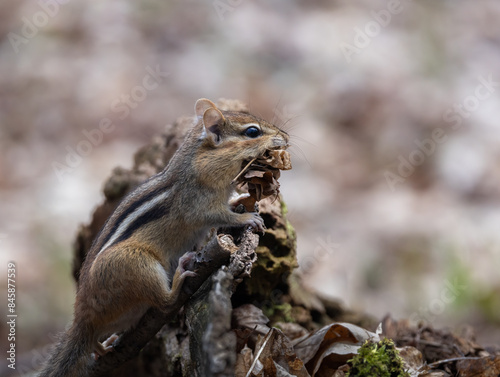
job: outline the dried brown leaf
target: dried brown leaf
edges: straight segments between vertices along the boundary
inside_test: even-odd
[[[238,183],[242,187],[246,186],[250,195],[250,199],[246,199],[244,205],[247,210],[253,211],[253,207],[256,202],[268,197],[273,196],[277,197],[279,193],[279,184],[278,180],[280,176],[280,170],[288,170],[292,168],[291,163],[290,156],[288,152],[284,150],[269,150],[262,157],[246,162],[242,168],[241,172],[237,175],[233,181]]]
[[[247,375],[248,377],[253,376],[259,377],[270,376],[285,376],[310,377],[309,373],[305,370],[304,363],[297,356],[288,338],[278,329],[272,328],[268,333],[256,346],[254,361]]]
[[[358,350],[365,340],[370,339],[374,341],[379,341],[379,336],[374,333],[357,326],[347,323],[334,323],[323,328],[313,333],[293,341],[294,348],[298,356],[306,365],[306,367],[311,376],[321,376],[331,374],[340,366],[344,364],[357,353]]]
[[[500,355],[495,356],[493,355],[488,357],[476,358],[470,358],[458,361],[456,365],[459,377],[498,377],[500,374]]]
[[[270,329],[266,324],[269,323],[269,319],[263,314],[262,310],[251,304],[245,304],[233,310],[233,328],[249,329],[258,333],[264,335],[268,333]]]
[[[399,354],[403,360],[405,365],[405,369],[409,371],[410,375],[415,376],[413,375],[418,375],[418,371],[419,371],[424,367],[425,363],[424,363],[422,354],[419,350],[414,347],[408,346],[397,348]]]
[[[276,322],[274,325],[282,331],[289,339],[293,340],[308,334],[309,332],[308,330],[297,323],[291,322]]]
[[[239,198],[238,199],[238,200],[230,204],[235,208],[239,205],[243,205],[246,211],[249,212],[253,212],[257,209],[255,209],[256,199],[248,194],[247,196],[243,196]]]
[[[253,354],[251,349],[245,346],[237,355],[237,357],[235,367],[235,377],[245,377],[252,364],[253,358]]]
[[[257,160],[258,162],[263,163],[274,168],[282,170],[288,170],[292,169],[290,155],[286,150],[272,150],[267,152],[263,158]]]

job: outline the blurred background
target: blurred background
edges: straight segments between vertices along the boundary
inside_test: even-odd
[[[342,300],[347,306],[382,317],[386,314],[415,321],[426,320],[438,326],[474,325],[482,344],[499,344],[500,335],[500,82],[500,2],[493,0],[462,1],[350,0],[304,2],[231,0],[200,1],[116,0],[86,2],[77,0],[3,0],[0,4],[0,268],[6,274],[8,260],[17,264],[17,362],[32,365],[43,356],[43,348],[70,321],[75,288],[71,277],[71,247],[78,225],[89,221],[93,209],[102,201],[101,186],[115,166],[131,167],[133,153],[180,115],[192,115],[194,102],[200,97],[241,99],[254,113],[283,126],[293,136],[293,170],[282,174],[282,192],[289,207],[289,218],[298,233],[298,258],[306,283],[320,293]],[[7,344],[7,328],[2,320],[0,345]],[[2,292],[6,287],[6,278],[1,279]]]

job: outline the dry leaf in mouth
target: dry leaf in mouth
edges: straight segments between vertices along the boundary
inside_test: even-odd
[[[280,175],[280,171],[277,169],[271,169],[269,170],[250,170],[245,173],[241,179],[242,186],[247,188],[249,196],[243,197],[239,199],[237,204],[243,204],[246,210],[250,212],[255,211],[255,203],[267,197],[279,195],[279,184],[278,179]]]
[[[268,150],[263,156],[246,163],[239,175],[234,179],[243,187],[244,185],[248,189],[249,197],[243,198],[237,202],[244,205],[247,211],[254,211],[255,203],[267,197],[273,196],[277,197],[279,193],[279,184],[278,180],[280,176],[280,170],[288,170],[292,168],[289,153],[285,150]]]
[[[274,168],[282,170],[288,170],[292,169],[290,154],[285,150],[279,149],[281,150],[270,150],[265,154],[263,158],[256,159],[259,163],[263,163]]]
[[[258,170],[250,170],[243,176],[247,182],[250,196],[254,197],[258,202],[262,199],[279,193],[279,186],[278,179],[280,175],[280,171],[275,169],[271,170],[264,171]]]

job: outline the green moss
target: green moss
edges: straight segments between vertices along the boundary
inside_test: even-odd
[[[499,299],[500,286],[496,286],[491,284],[485,284],[473,278],[471,271],[471,265],[464,263],[463,259],[459,258],[457,250],[450,247],[447,266],[448,268],[444,291],[455,316],[467,313],[472,306],[483,316],[484,320],[493,323],[500,323],[498,316],[498,312],[500,307],[500,297]]]
[[[259,244],[256,251],[258,257],[252,269],[251,275],[251,279],[245,279],[245,294],[252,296],[252,300],[268,303],[273,307],[278,304],[281,304],[281,298],[276,296],[276,291],[282,295],[287,293],[288,289],[287,278],[292,271],[298,267],[296,251],[296,234],[294,228],[286,218],[287,207],[284,201],[273,201],[272,203],[268,203],[261,208],[261,214],[268,223],[268,228],[263,236],[260,237]]]
[[[374,376],[383,377],[410,377],[409,373],[404,370],[404,364],[392,340],[388,339],[384,339],[376,344],[367,340],[359,350],[357,355],[350,359],[351,369],[345,376],[358,377],[370,377]]]
[[[284,218],[287,215],[288,211],[287,205],[286,204],[282,198],[281,199],[280,203],[281,205],[281,212]]]
[[[291,221],[286,220],[286,231],[289,237],[294,241],[294,246],[295,244],[296,238],[296,234],[295,229],[290,222]]]
[[[265,316],[271,319],[275,322],[294,322],[294,319],[292,315],[292,306],[288,303],[284,303],[282,304],[277,304],[271,307],[266,307],[262,308]]]

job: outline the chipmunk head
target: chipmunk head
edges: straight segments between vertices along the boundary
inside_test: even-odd
[[[239,112],[225,111],[218,109],[214,103],[207,99],[198,99],[195,105],[195,112],[198,119],[202,124],[202,131],[200,138],[205,139],[206,143],[216,148],[221,144],[230,145],[234,143],[240,143],[240,148],[250,148],[255,145],[255,153],[251,157],[257,157],[269,149],[284,149],[288,147],[289,136],[286,132],[266,121],[244,112]]]
[[[220,110],[214,103],[207,99],[199,99],[195,105],[195,112],[198,122],[199,139],[201,144],[197,158],[199,167],[203,167],[206,171],[212,170],[212,174],[216,174],[221,177],[230,177],[230,181],[240,170],[243,162],[263,156],[268,150],[285,149],[289,146],[289,137],[287,133],[270,123],[264,120],[245,112],[237,112]]]

